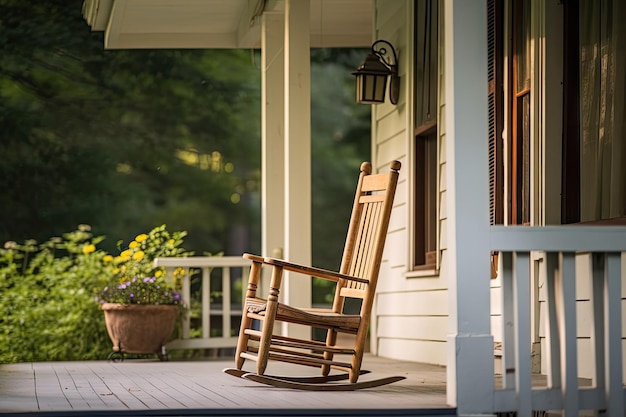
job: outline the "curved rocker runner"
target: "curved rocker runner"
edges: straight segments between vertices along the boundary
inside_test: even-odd
[[[353,383],[332,383],[336,381],[343,381],[349,379],[349,374],[340,374],[327,376],[311,377],[289,377],[265,375],[260,375],[236,369],[225,369],[224,372],[234,376],[241,377],[245,379],[279,388],[285,388],[310,391],[353,391],[361,389],[378,387],[405,379],[405,377],[397,376],[390,377]],[[361,373],[368,373],[368,370]]]

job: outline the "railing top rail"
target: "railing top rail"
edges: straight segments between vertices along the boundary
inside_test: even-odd
[[[250,261],[238,256],[218,256],[212,257],[208,256],[193,256],[191,257],[165,257],[155,258],[154,263],[155,266],[170,267],[197,268],[206,267],[244,267],[250,265]]]
[[[600,226],[566,225],[561,226],[532,227],[528,226],[490,226],[490,249],[494,251],[544,251],[567,252],[626,252],[626,226]]]

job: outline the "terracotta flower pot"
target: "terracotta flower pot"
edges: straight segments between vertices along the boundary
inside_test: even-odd
[[[164,346],[173,332],[178,312],[178,305],[149,305],[105,303],[101,307],[104,312],[106,325],[109,336],[113,343],[113,351],[123,354],[127,353],[140,354],[157,354],[162,361],[166,355]]]

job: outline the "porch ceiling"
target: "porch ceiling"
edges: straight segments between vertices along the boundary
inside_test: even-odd
[[[210,48],[259,48],[261,37],[259,16],[263,13],[283,13],[285,5],[284,0],[83,0],[83,16],[93,31],[105,31],[105,49]],[[369,47],[372,41],[373,0],[311,0],[310,19],[311,47]]]

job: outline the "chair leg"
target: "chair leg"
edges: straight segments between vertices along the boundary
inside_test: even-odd
[[[328,347],[333,347],[336,345],[337,335],[337,331],[331,329],[327,330],[326,345]],[[330,365],[322,365],[322,375],[326,376],[329,375],[331,369]],[[324,352],[324,360],[332,360],[334,356],[332,352]]]
[[[270,350],[278,304],[279,289],[282,281],[283,268],[278,266],[274,266],[271,281],[266,307],[258,353],[257,362],[257,372],[259,375],[263,375],[266,369]]]
[[[246,300],[249,298],[255,298],[259,280],[260,278],[262,264],[259,262],[253,261],[251,266],[246,296],[242,304],[242,315],[240,328],[235,359],[237,369],[242,369],[245,359],[241,357],[241,353],[246,352],[249,339],[249,335],[245,334],[245,330],[250,329],[252,324],[252,319],[248,317],[247,306]]]
[[[241,370],[245,361],[245,358],[241,357],[241,353],[246,352],[249,336],[245,334],[245,330],[250,329],[253,321],[251,318],[249,318],[246,310],[244,305],[244,310],[242,316],[239,337],[238,336],[237,348],[235,357],[236,367],[237,369]]]
[[[355,339],[354,346],[355,353],[352,357],[351,363],[350,378],[349,378],[351,383],[356,383],[360,374],[361,366],[364,353],[365,345],[366,340],[368,336],[367,333],[368,325],[361,325]]]
[[[363,355],[363,351],[362,348],[356,350],[355,354],[353,355],[351,363],[352,367],[349,373],[349,379],[351,383],[356,383],[360,374],[361,367]]]

